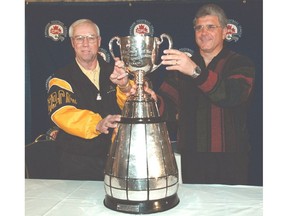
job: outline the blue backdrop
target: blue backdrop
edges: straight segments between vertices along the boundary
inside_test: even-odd
[[[25,61],[26,65],[25,76],[25,143],[27,144],[33,141],[38,135],[46,132],[49,128],[46,99],[46,79],[57,69],[65,65],[74,59],[74,52],[71,46],[68,31],[69,26],[76,20],[82,18],[86,18],[91,19],[99,25],[102,39],[102,43],[101,47],[108,51],[108,44],[111,38],[115,36],[126,36],[130,34],[130,27],[136,20],[143,19],[148,21],[154,26],[154,36],[158,37],[163,33],[167,33],[173,38],[173,48],[188,48],[192,50],[197,50],[194,38],[194,32],[192,23],[196,10],[205,3],[211,2],[216,3],[224,9],[229,19],[233,20],[240,25],[240,34],[237,41],[233,41],[227,42],[227,46],[236,51],[250,57],[256,65],[256,79],[254,96],[251,108],[249,111],[249,128],[251,136],[253,159],[251,166],[251,184],[262,185],[262,151],[263,135],[262,131],[263,117],[262,97],[263,61],[263,4],[262,0],[231,0],[205,1],[203,0],[179,1],[165,2],[161,1],[151,2],[139,2],[135,3],[123,2],[114,3],[110,2],[102,3],[69,3],[65,2],[57,3],[26,3],[25,8]],[[60,23],[67,34],[59,39],[49,37],[47,28],[54,23]],[[150,77],[153,83],[156,92],[165,75],[165,71],[159,67]],[[164,42],[163,47],[166,46]]]

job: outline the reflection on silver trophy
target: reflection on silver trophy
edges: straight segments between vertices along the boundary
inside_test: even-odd
[[[134,36],[118,37],[117,36],[111,39],[109,43],[109,49],[111,54],[113,58],[115,57],[113,49],[113,41],[116,40],[117,44],[120,48],[121,56],[121,60],[125,62],[126,71],[132,73],[139,73],[139,71],[143,71],[144,74],[150,73],[156,69],[160,66],[160,64],[156,65],[156,62],[158,54],[159,46],[163,43],[163,38],[167,38],[169,44],[169,48],[172,48],[172,41],[169,35],[163,33],[160,37],[161,39],[154,37],[138,35]]]
[[[128,98],[122,111],[122,117],[117,129],[117,132],[109,151],[105,169],[104,186],[106,194],[104,202],[105,206],[113,210],[137,214],[153,213],[167,210],[174,207],[180,202],[177,193],[179,181],[177,165],[170,141],[166,124],[160,117],[158,108],[156,103],[148,94],[144,92],[143,86],[147,78],[147,74],[152,72],[158,68],[161,64],[156,64],[159,50],[159,46],[163,43],[165,37],[168,41],[169,49],[172,48],[172,41],[169,35],[163,33],[160,38],[140,35],[121,37],[116,36],[111,39],[109,43],[109,49],[112,56],[114,58],[113,44],[115,40],[119,47],[120,57],[125,65],[125,70],[134,77],[134,81],[137,87],[136,94]]]

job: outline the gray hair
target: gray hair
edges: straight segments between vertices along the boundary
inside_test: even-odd
[[[197,19],[201,17],[209,15],[216,16],[218,17],[220,24],[222,27],[226,27],[228,22],[226,15],[223,9],[217,5],[215,4],[205,4],[207,5],[203,5],[197,12],[193,21],[193,25],[195,26]]]
[[[88,23],[94,26],[97,34],[99,34],[96,36],[100,36],[100,31],[98,26],[92,21],[88,19],[80,19],[78,20],[77,20],[71,24],[71,26],[69,28],[69,36],[71,39],[74,35],[74,31],[75,27],[79,25],[80,24],[84,23]]]

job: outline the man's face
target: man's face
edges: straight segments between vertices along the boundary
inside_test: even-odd
[[[96,30],[94,26],[88,23],[82,23],[75,27],[74,32],[73,38],[71,38],[72,47],[74,48],[76,57],[80,62],[87,62],[85,63],[93,62],[97,57],[98,50],[101,43],[101,37],[97,35],[97,34]]]
[[[216,16],[206,15],[208,16],[201,17],[197,19],[196,24],[194,27],[195,31],[195,38],[196,42],[200,49],[200,52],[205,53],[209,53],[211,54],[216,53],[218,54],[223,47],[223,42],[226,36],[227,30],[227,28],[222,28],[220,24],[217,16]]]

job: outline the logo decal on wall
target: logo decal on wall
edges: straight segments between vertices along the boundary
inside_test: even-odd
[[[102,56],[105,61],[109,63],[110,61],[110,56],[106,49],[100,47],[98,51],[98,53]]]
[[[188,48],[181,48],[178,50],[184,52],[187,56],[191,58],[194,52],[192,49]]]
[[[154,28],[152,24],[148,21],[144,19],[140,19],[138,20],[137,20],[131,25],[130,30],[130,35],[140,35],[149,36],[153,36],[154,32]]]
[[[45,28],[45,37],[51,38],[54,41],[63,41],[67,35],[67,28],[62,22],[55,20],[47,24]]]
[[[240,24],[234,20],[233,19],[229,19],[228,22],[227,26],[228,32],[227,30],[226,38],[225,40],[229,42],[233,41],[236,42],[238,41],[242,34],[242,28]]]

